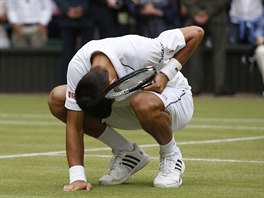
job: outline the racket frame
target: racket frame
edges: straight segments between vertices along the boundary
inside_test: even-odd
[[[110,85],[109,85],[105,91],[105,98],[110,99],[114,99],[118,97],[122,96],[137,90],[145,87],[151,84],[151,82],[154,78],[156,76],[157,72],[156,68],[152,66],[148,66],[143,68],[142,68],[132,72],[122,77]],[[141,82],[131,88],[129,88],[116,92],[110,93],[110,91],[114,89],[117,86],[121,84],[125,81],[141,73],[143,73],[147,71],[153,71],[153,74],[142,80],[141,81]]]

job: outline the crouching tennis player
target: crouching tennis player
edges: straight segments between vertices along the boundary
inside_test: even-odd
[[[178,187],[182,184],[182,177],[185,167],[180,150],[174,138],[174,131],[180,130],[190,122],[194,111],[191,89],[187,80],[180,71],[181,67],[193,53],[203,38],[204,32],[200,27],[192,26],[183,28],[164,31],[155,40],[136,35],[128,35],[120,37],[92,41],[83,46],[76,54],[69,63],[67,77],[67,85],[62,85],[54,88],[49,95],[48,103],[52,114],[66,124],[66,150],[69,169],[69,184],[63,187],[65,191],[90,190],[92,185],[86,177],[84,162],[84,145],[83,138],[84,134],[94,137],[107,145],[112,149],[113,157],[109,173],[101,177],[98,182],[103,185],[115,185],[124,183],[134,174],[148,164],[150,157],[136,144],[131,142],[121,135],[114,129],[124,129],[129,130],[142,129],[151,135],[160,146],[160,159],[159,170],[152,185],[163,188]],[[158,73],[155,78],[155,83],[118,100],[105,99],[103,94],[105,89],[119,78],[136,70],[150,65],[156,67]]]

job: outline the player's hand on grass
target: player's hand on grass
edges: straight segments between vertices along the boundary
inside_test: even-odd
[[[155,77],[154,81],[151,85],[144,87],[144,90],[152,91],[160,93],[162,93],[166,86],[169,80],[168,77],[163,73],[162,72],[158,73]]]
[[[72,183],[64,186],[63,190],[66,192],[71,192],[81,190],[92,190],[92,186],[91,184],[84,181],[76,181]]]

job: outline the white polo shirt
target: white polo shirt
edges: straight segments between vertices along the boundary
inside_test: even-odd
[[[7,7],[7,14],[9,22],[13,24],[21,24],[19,25],[28,24],[40,24],[46,26],[48,25],[51,20],[52,17],[53,5],[51,0],[30,0],[32,1],[26,0],[8,0],[6,1]]]
[[[75,90],[79,81],[91,68],[91,62],[90,60],[93,53],[98,52],[104,53],[111,61],[115,68],[119,78],[133,71],[150,65],[156,67],[158,72],[168,61],[180,50],[186,45],[183,33],[178,29],[174,29],[165,31],[159,35],[159,37],[152,39],[136,35],[128,35],[124,36],[91,41],[82,47],[75,55],[69,63],[67,77],[67,89],[65,107],[70,110],[81,111],[75,100]],[[178,72],[174,78],[166,86],[190,90],[187,80],[182,74],[181,72]]]

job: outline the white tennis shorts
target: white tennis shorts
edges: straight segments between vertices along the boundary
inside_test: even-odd
[[[165,109],[170,115],[172,120],[172,131],[176,131],[181,129],[187,125],[191,121],[193,114],[194,108],[192,94],[190,90],[182,90],[170,87],[166,87],[161,95],[160,94],[153,92],[153,94],[157,95],[162,101],[164,103]],[[129,98],[120,105],[113,105],[112,112],[111,116],[104,121],[113,128],[128,130],[131,130],[142,129],[142,128],[132,109],[129,105]]]

